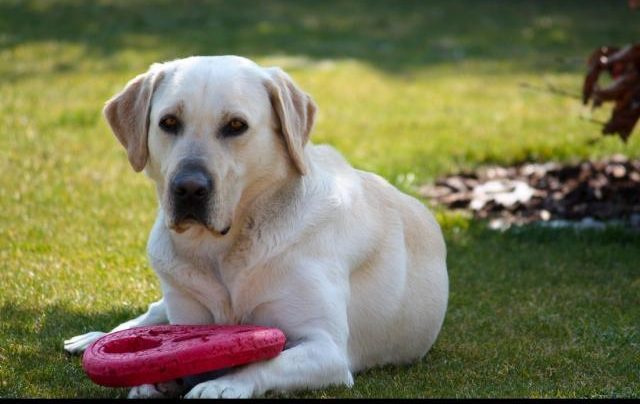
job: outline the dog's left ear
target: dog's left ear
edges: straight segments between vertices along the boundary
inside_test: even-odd
[[[117,94],[106,103],[103,111],[104,115],[116,137],[127,151],[129,162],[136,172],[143,170],[148,158],[148,147],[147,142],[149,126],[149,116],[152,96],[163,75],[155,63],[146,73],[139,75],[130,81],[121,92]]]
[[[304,155],[304,147],[309,139],[315,118],[316,106],[311,97],[300,89],[282,69],[275,67],[266,69],[268,76],[265,84],[269,93],[270,99],[273,107],[280,122],[281,131],[289,154],[295,167],[301,175],[305,175],[307,171],[307,166]]]

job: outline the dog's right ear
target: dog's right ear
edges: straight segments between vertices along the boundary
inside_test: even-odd
[[[148,158],[148,150],[147,141],[149,126],[149,116],[152,96],[163,76],[162,72],[156,65],[152,65],[148,72],[140,75],[129,81],[124,89],[107,102],[103,110],[104,115],[116,137],[127,151],[129,162],[136,172],[143,170]]]

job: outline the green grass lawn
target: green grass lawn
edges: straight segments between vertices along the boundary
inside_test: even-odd
[[[232,2],[118,1],[0,1],[0,255],[0,397],[123,397],[127,390],[94,386],[82,372],[79,358],[63,354],[62,340],[90,330],[106,330],[142,312],[161,293],[143,250],[157,208],[151,182],[130,169],[125,155],[100,115],[103,102],[153,62],[197,54],[241,54],[267,65],[281,65],[315,98],[320,110],[313,140],[336,146],[355,166],[380,173],[406,192],[445,173],[491,163],[581,159],[620,153],[640,158],[640,132],[625,145],[611,137],[589,146],[600,128],[579,118],[584,112],[576,100],[519,88],[521,81],[543,86],[545,81],[577,93],[581,84],[585,56],[597,45],[629,43],[640,38],[640,12],[630,13],[624,1],[344,1]],[[459,214],[437,211],[447,239],[451,291],[448,314],[438,341],[424,360],[409,367],[383,367],[357,375],[353,389],[335,388],[289,396],[317,397],[640,397],[640,235],[621,229],[578,233],[568,230],[522,228],[500,233]]]

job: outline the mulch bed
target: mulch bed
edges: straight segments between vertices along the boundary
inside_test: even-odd
[[[587,223],[618,222],[640,229],[640,160],[630,160],[623,156],[616,155],[608,159],[599,161],[586,161],[571,165],[562,165],[558,163],[530,163],[507,167],[485,167],[473,172],[466,172],[439,179],[434,183],[420,187],[419,193],[428,199],[452,209],[470,210],[476,218],[490,219],[493,227],[508,227],[513,224],[524,224],[533,222],[566,223],[578,222]]]

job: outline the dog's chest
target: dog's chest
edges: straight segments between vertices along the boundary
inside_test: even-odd
[[[204,259],[195,259],[184,265],[177,265],[169,274],[172,279],[171,283],[180,289],[181,293],[195,300],[208,309],[215,322],[221,324],[236,324],[250,322],[252,315],[252,308],[259,304],[257,297],[247,292],[246,284],[252,282],[243,275],[235,277],[223,276],[224,272],[216,260]],[[224,268],[228,272],[233,272],[233,268]]]
[[[267,273],[262,267],[267,266],[265,260],[255,258],[261,257],[253,247],[253,243],[234,243],[235,250],[242,250],[243,254],[228,254],[233,250],[231,245],[197,242],[187,239],[172,239],[164,226],[157,225],[152,233],[148,246],[148,251],[152,266],[160,278],[166,281],[164,288],[173,289],[181,296],[189,300],[194,300],[207,309],[216,323],[229,324],[247,323],[253,320],[253,310],[268,298],[271,282],[265,282],[260,275]],[[163,290],[166,298],[168,290]],[[239,256],[245,259],[233,259]],[[172,304],[169,298],[166,304]],[[177,298],[176,304],[180,304]],[[178,306],[176,312],[180,311]]]

